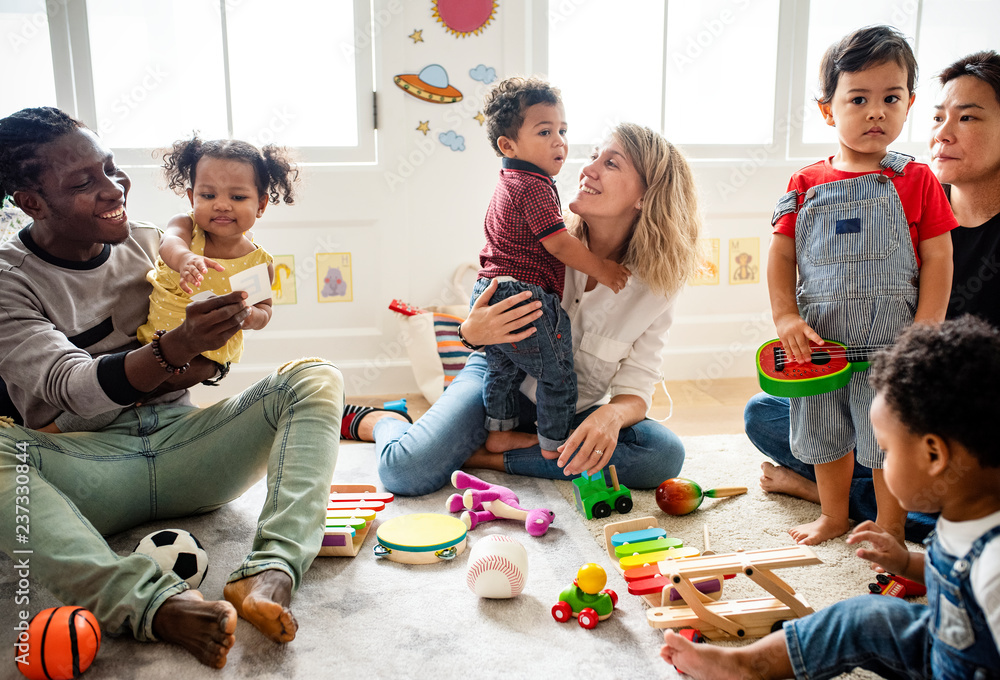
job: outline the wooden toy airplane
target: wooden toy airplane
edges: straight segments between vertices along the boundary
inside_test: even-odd
[[[822,561],[806,545],[774,548],[677,560],[666,560],[657,565],[661,574],[674,584],[687,606],[659,607],[647,610],[647,622],[654,628],[696,628],[709,640],[732,639],[763,636],[780,628],[780,624],[786,620],[807,615],[814,611],[806,602],[796,595],[793,588],[773,573],[772,569],[818,564]],[[768,598],[755,598],[721,601],[715,602],[698,592],[691,579],[708,576],[716,576],[740,570],[774,597]]]
[[[377,492],[373,485],[331,485],[331,493],[326,515],[325,530],[320,556],[342,556],[353,557],[357,555],[378,512],[384,509],[386,504],[393,500],[393,493]]]
[[[631,592],[641,596],[654,607],[647,611],[647,622],[654,628],[696,628],[709,640],[734,639],[763,636],[777,629],[783,621],[812,613],[813,609],[797,595],[792,587],[771,571],[775,569],[816,564],[821,562],[812,550],[804,545],[717,555],[713,554],[679,559],[673,557],[622,571]],[[657,530],[655,518],[648,517],[605,525],[605,535],[609,556],[614,557],[615,542],[622,545],[652,534],[649,530]],[[721,600],[721,581],[727,574],[744,573],[774,597],[730,600]],[[717,591],[702,592],[710,588],[709,580],[720,584]]]

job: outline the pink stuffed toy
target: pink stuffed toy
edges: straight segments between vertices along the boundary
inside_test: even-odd
[[[547,509],[524,510],[519,504],[518,498],[509,488],[489,483],[460,470],[454,472],[451,478],[452,485],[459,490],[466,490],[464,495],[456,494],[451,495],[446,504],[450,513],[465,510],[460,518],[470,530],[475,528],[477,524],[499,518],[523,520],[528,533],[533,536],[540,536],[546,533],[554,518],[554,513]]]

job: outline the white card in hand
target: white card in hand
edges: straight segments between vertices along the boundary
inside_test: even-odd
[[[197,302],[219,296],[216,293],[210,290],[206,290],[198,293],[189,297],[192,302]]]
[[[271,298],[271,286],[267,263],[262,263],[232,275],[229,280],[232,291],[245,291],[248,296],[245,302],[249,305],[253,305]]]

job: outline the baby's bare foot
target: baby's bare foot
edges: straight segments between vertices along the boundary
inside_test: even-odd
[[[511,431],[491,431],[487,437],[485,448],[492,453],[504,453],[508,451],[529,448],[538,444],[538,440],[537,435],[523,432]]]
[[[294,639],[297,629],[297,623],[289,608],[292,583],[291,577],[283,571],[271,569],[227,584],[224,588],[224,596],[235,608],[239,616],[248,620],[269,638],[280,643],[287,643]]]
[[[198,590],[187,590],[166,599],[154,615],[153,632],[156,637],[164,641],[178,644],[195,656],[201,663],[214,668],[222,668],[226,664],[228,652],[235,642],[234,634],[237,622],[237,613],[228,601],[206,601]]]
[[[665,661],[675,666],[680,672],[697,679],[704,678],[714,680],[741,680],[750,676],[735,654],[735,648],[716,647],[711,645],[693,643],[669,629],[664,635],[664,642],[660,654]]]
[[[821,513],[819,518],[811,522],[794,527],[788,532],[797,543],[804,545],[816,545],[844,534],[849,530],[850,523],[848,518],[838,519]]]
[[[776,466],[768,462],[763,462],[761,466],[762,472],[760,479],[760,486],[767,493],[781,493],[804,499],[816,503],[820,502],[818,490],[816,483],[785,467]]]

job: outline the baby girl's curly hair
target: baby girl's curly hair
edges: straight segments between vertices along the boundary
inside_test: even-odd
[[[293,185],[298,179],[298,170],[291,161],[285,148],[266,144],[261,150],[247,142],[229,139],[204,141],[195,133],[191,139],[179,140],[163,156],[163,167],[169,188],[179,194],[194,186],[197,164],[201,158],[206,157],[240,161],[250,164],[254,168],[256,186],[259,196],[266,195],[271,203],[276,204],[283,200],[287,204],[293,204]]]

